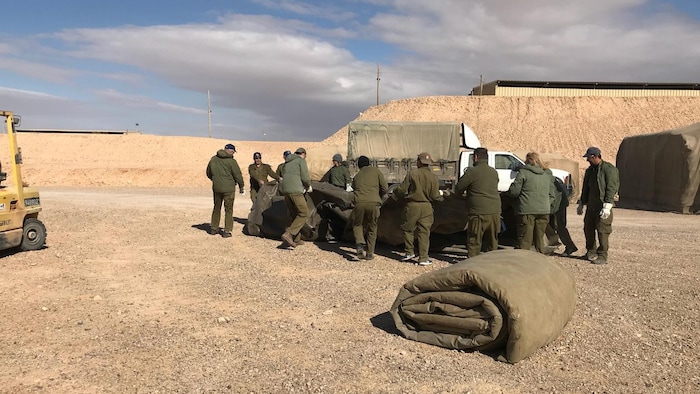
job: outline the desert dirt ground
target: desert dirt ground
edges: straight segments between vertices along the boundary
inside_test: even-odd
[[[402,284],[424,272],[448,266],[461,257],[434,254],[434,266],[421,267],[396,261],[392,249],[381,247],[374,261],[351,262],[351,244],[308,243],[293,250],[280,249],[280,241],[247,236],[241,232],[251,204],[247,196],[236,198],[234,237],[227,239],[206,233],[212,206],[208,187],[153,188],[97,188],[55,186],[42,188],[42,218],[48,230],[47,248],[31,252],[5,252],[0,259],[2,311],[0,329],[0,393],[123,392],[360,393],[642,393],[699,392],[700,274],[699,217],[616,209],[609,264],[598,267],[583,260],[556,256],[548,258],[569,270],[577,282],[578,302],[574,315],[557,340],[516,365],[504,364],[484,354],[453,351],[401,338],[387,313]],[[577,245],[583,250],[582,220],[569,210],[570,229]]]

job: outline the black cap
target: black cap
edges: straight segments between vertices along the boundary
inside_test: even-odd
[[[599,157],[601,156],[601,151],[599,148],[595,147],[589,147],[586,152],[582,157],[588,157],[592,155]]]
[[[253,159],[261,159],[261,153],[259,152],[255,152],[253,155]]]
[[[291,154],[292,152],[288,150],[286,150],[285,152],[284,150],[283,157],[285,158]]]
[[[224,148],[225,149],[230,150],[234,150],[232,151],[236,152],[236,149],[234,145],[229,143],[230,144],[226,144]]]

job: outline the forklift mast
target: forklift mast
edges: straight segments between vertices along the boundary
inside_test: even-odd
[[[17,194],[18,199],[17,203],[19,208],[24,208],[24,190],[20,167],[22,163],[21,149],[17,146],[16,131],[15,127],[20,124],[20,118],[14,116],[12,111],[0,111],[0,116],[5,117],[7,136],[8,134],[8,142],[10,153],[11,170],[13,179],[13,184]]]

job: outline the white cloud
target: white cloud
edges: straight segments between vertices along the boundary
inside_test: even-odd
[[[106,102],[127,107],[143,109],[158,109],[175,112],[202,115],[206,115],[207,111],[206,108],[195,108],[182,106],[175,104],[157,101],[145,96],[124,94],[111,89],[95,91],[95,95],[102,98]]]
[[[336,6],[333,3],[320,6],[309,3],[299,1],[281,0],[276,1],[270,0],[253,0],[253,2],[275,11],[282,10],[296,14],[300,16],[308,16],[335,21],[345,21],[354,17],[355,13]]]
[[[34,78],[53,83],[67,83],[74,77],[79,74],[76,70],[73,70],[33,61],[29,61],[8,57],[0,57],[0,68],[20,75]]]
[[[338,129],[376,101],[376,62],[362,61],[360,45],[390,47],[393,58],[381,59],[381,101],[413,96],[467,94],[483,74],[485,80],[508,79],[687,82],[698,80],[697,66],[700,62],[700,22],[667,8],[660,8],[649,0],[537,0],[517,2],[508,0],[438,1],[408,0],[353,0],[321,6],[311,2],[256,0],[257,4],[296,15],[297,19],[282,19],[267,15],[226,14],[215,23],[82,29],[68,29],[41,39],[61,42],[61,50],[46,45],[29,52],[28,39],[17,56],[0,58],[0,68],[60,85],[84,85],[90,87],[77,105],[93,108],[93,112],[111,114],[118,108],[141,112],[126,115],[132,118],[167,117],[174,125],[200,119],[207,111],[192,102],[205,99],[207,90],[211,91],[215,122],[221,132],[234,129],[237,136],[257,138],[262,129],[278,135],[280,139],[322,139]],[[103,80],[103,85],[86,82],[87,78]],[[10,50],[7,45],[0,43],[0,54]],[[357,6],[350,11],[341,7],[350,3]],[[70,68],[73,63],[82,65],[80,70]],[[382,10],[372,16],[370,10]]]
[[[385,40],[403,49],[407,54],[394,65],[404,71],[413,66],[418,74],[423,75],[428,86],[449,86],[454,79],[463,76],[486,74],[488,79],[534,79],[666,81],[691,81],[698,78],[694,65],[700,63],[700,24],[684,16],[670,12],[647,14],[648,0],[582,0],[564,2],[548,0],[517,2],[503,0],[426,2],[414,0],[399,1],[396,12],[376,15],[372,20],[372,28]],[[676,71],[668,74],[669,67]]]
[[[48,94],[47,93],[27,90],[17,89],[12,88],[0,87],[0,97],[5,96],[20,96],[27,97],[44,99],[49,100],[66,100],[65,98]]]

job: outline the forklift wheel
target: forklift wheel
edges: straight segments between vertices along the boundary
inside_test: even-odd
[[[26,251],[33,250],[39,250],[44,246],[46,239],[46,229],[43,223],[39,220],[35,218],[27,218],[24,222],[22,242],[20,246],[22,250]]]

